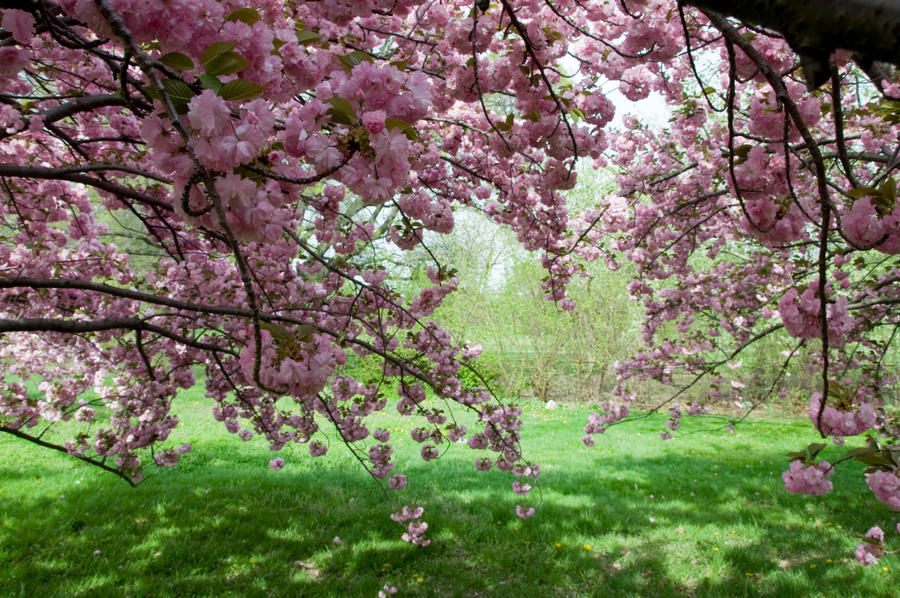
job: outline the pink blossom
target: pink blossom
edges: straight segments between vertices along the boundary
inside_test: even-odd
[[[884,534],[880,527],[874,525],[865,535],[866,541],[859,543],[855,552],[855,557],[858,562],[864,566],[872,565],[877,563],[879,558],[884,554],[884,549],[882,543],[884,540]]]
[[[2,22],[2,28],[6,31],[10,33],[15,41],[23,45],[30,44],[34,35],[34,18],[32,14],[23,10],[13,9],[3,9]]]
[[[833,474],[833,469],[827,461],[822,461],[813,465],[806,466],[799,460],[795,460],[790,463],[790,468],[781,475],[786,488],[789,492],[797,494],[822,495],[826,494],[833,489],[833,484],[826,479]]]
[[[529,493],[532,487],[530,484],[518,481],[514,481],[512,484],[515,493],[521,495],[525,495]]]
[[[515,511],[517,516],[522,519],[527,519],[531,517],[535,514],[535,509],[532,507],[517,505]]]
[[[283,468],[285,464],[285,462],[282,458],[278,457],[269,461],[269,465],[271,469],[277,471]]]
[[[874,409],[870,403],[861,403],[857,409],[850,411],[844,411],[830,405],[822,405],[822,393],[812,393],[809,403],[809,417],[818,429],[819,411],[822,410],[820,431],[824,434],[844,437],[861,434],[875,426],[876,416]]]
[[[900,479],[895,472],[891,471],[878,470],[874,472],[865,474],[866,482],[870,489],[878,500],[893,510],[900,511]]]
[[[327,445],[324,444],[317,441],[312,441],[309,445],[309,449],[311,457],[318,457],[324,455],[328,449]]]
[[[224,100],[208,89],[191,99],[188,105],[188,121],[195,130],[206,136],[223,133],[230,122],[230,112]]]
[[[377,110],[364,113],[361,120],[364,126],[369,133],[373,135],[379,133],[384,129],[385,125],[386,114],[384,110]]]
[[[396,587],[388,584],[385,584],[382,589],[378,593],[378,598],[388,598],[388,596],[396,594],[398,591]]]

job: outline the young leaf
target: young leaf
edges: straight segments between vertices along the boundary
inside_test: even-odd
[[[190,57],[180,52],[170,52],[160,57],[159,62],[176,70],[181,71],[189,70],[194,68],[194,64]]]
[[[894,203],[896,199],[896,191],[897,193],[896,183],[894,178],[888,178],[879,190],[881,192],[882,196]]]
[[[735,163],[737,166],[747,161],[749,153],[753,146],[749,144],[744,144],[734,149]]]
[[[881,194],[879,190],[873,187],[859,187],[848,191],[848,195],[853,198],[860,198],[868,196],[880,196]]]
[[[260,322],[260,328],[268,331],[272,336],[273,342],[277,349],[277,356],[280,361],[289,356],[296,361],[302,360],[303,352],[303,348],[302,343],[310,339],[312,335],[317,329],[313,325],[303,324],[295,327],[295,332],[279,324],[270,322]]]
[[[221,55],[231,51],[235,48],[236,44],[228,42],[215,42],[206,48],[201,57],[201,65],[205,66],[215,58]]]
[[[261,19],[259,12],[255,9],[251,8],[240,8],[230,13],[225,19],[226,22],[235,22],[240,21],[250,26],[253,25]]]
[[[388,118],[385,121],[385,127],[389,130],[400,129],[410,140],[415,141],[420,139],[417,130],[403,120]]]
[[[333,106],[328,111],[329,115],[334,122],[347,125],[354,125],[357,119],[355,111],[350,103],[345,99],[338,96],[333,96],[326,101]]]
[[[140,88],[145,93],[152,99],[161,100],[161,96],[157,89],[151,85],[147,85]]]
[[[196,95],[193,91],[187,84],[180,80],[174,79],[164,79],[162,84],[167,94],[173,102],[187,102]]]
[[[211,60],[206,65],[206,74],[213,76],[220,76],[234,74],[239,72],[248,66],[249,61],[239,54],[230,51],[219,55]]]
[[[532,108],[530,112],[522,117],[525,119],[534,122],[539,122],[541,118],[540,114],[536,108]]]
[[[344,66],[347,71],[349,71],[362,62],[373,62],[373,58],[368,54],[361,51],[354,51],[337,58]]]
[[[811,443],[807,448],[807,452],[812,460],[828,445],[824,443]]]
[[[861,456],[873,454],[878,452],[880,450],[876,447],[870,446],[865,446],[849,450],[846,454],[846,456],[856,458]]]
[[[306,45],[317,42],[321,39],[321,35],[315,32],[301,29],[297,29],[296,34],[297,39],[298,43],[302,45]]]
[[[256,83],[242,79],[235,79],[224,84],[218,92],[218,95],[225,100],[250,100],[259,96],[265,87]]]
[[[216,77],[206,74],[204,74],[197,77],[203,87],[207,89],[210,89],[217,93],[220,91],[223,86],[222,82]]]

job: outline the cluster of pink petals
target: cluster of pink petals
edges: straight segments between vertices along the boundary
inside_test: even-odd
[[[428,524],[420,519],[424,510],[420,507],[412,507],[404,505],[401,510],[392,514],[391,519],[401,524],[406,523],[406,530],[401,537],[404,541],[423,547],[428,546],[431,541],[423,536],[428,528]]]
[[[878,500],[893,510],[900,511],[900,478],[895,471],[888,471],[881,470],[865,474],[866,482],[870,489]]]
[[[801,460],[795,460],[790,463],[790,468],[781,475],[786,488],[789,492],[797,494],[820,495],[828,494],[833,488],[833,484],[826,479],[833,474],[833,468],[826,460],[806,467]]]
[[[858,562],[864,566],[872,565],[877,563],[879,558],[884,554],[884,548],[882,543],[884,540],[884,532],[880,527],[874,526],[865,534],[866,541],[859,543],[855,551],[855,557]]]
[[[812,281],[801,294],[795,289],[789,289],[779,301],[778,308],[785,328],[792,337],[799,338],[822,338],[822,329],[820,321],[820,300],[818,296],[819,285],[817,281]],[[827,313],[829,340],[834,346],[841,344],[847,335],[856,325],[855,319],[849,314],[847,296],[840,296],[829,302],[826,309]],[[826,289],[830,288],[829,284]]]
[[[876,422],[876,415],[873,407],[869,402],[862,403],[855,411],[843,411],[827,404],[822,408],[823,395],[819,393],[813,393],[809,402],[809,416],[814,425],[822,434],[840,437],[859,435],[875,426]],[[819,426],[819,412],[821,408],[821,426]]]
[[[854,201],[852,207],[842,216],[841,223],[844,232],[848,239],[860,248],[865,249],[873,248],[883,253],[892,254],[900,253],[900,210],[896,209],[883,217],[877,213],[870,197],[863,197]]]

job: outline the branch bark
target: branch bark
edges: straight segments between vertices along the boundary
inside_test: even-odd
[[[782,33],[798,53],[816,49],[828,55],[834,49],[852,50],[873,60],[900,65],[900,3],[895,0],[745,0],[737,3],[732,0],[685,0],[685,3],[707,11],[712,11],[737,18],[752,24],[759,25]]]

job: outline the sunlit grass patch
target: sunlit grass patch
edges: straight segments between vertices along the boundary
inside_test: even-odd
[[[432,545],[420,550],[399,540],[400,528],[388,518],[393,506],[333,439],[328,456],[311,460],[302,449],[285,453],[286,468],[276,473],[266,466],[273,453],[261,442],[242,442],[209,420],[209,404],[196,389],[180,397],[175,408],[185,423],[172,442],[191,441],[194,449],[175,470],[160,470],[134,490],[118,479],[60,455],[50,454],[12,438],[0,438],[0,596],[374,596],[386,584],[398,587],[401,596],[789,596],[894,596],[897,556],[887,556],[876,567],[862,568],[853,560],[854,537],[875,524],[894,530],[897,517],[871,499],[854,463],[834,475],[836,491],[822,498],[788,495],[779,477],[788,462],[784,454],[816,439],[807,421],[749,421],[732,434],[704,431],[714,420],[686,419],[683,436],[667,443],[658,439],[664,419],[655,417],[611,429],[592,450],[579,444],[587,409],[564,405],[550,413],[539,405],[527,405],[524,445],[529,457],[541,464],[540,486],[527,499],[540,505],[534,519],[520,520],[513,510],[523,500],[512,492],[509,474],[474,471],[475,453],[460,444],[432,464],[421,463],[404,419],[385,413],[381,425],[394,431],[400,470],[409,475],[409,487],[395,497],[406,502],[416,498],[424,508]]]

